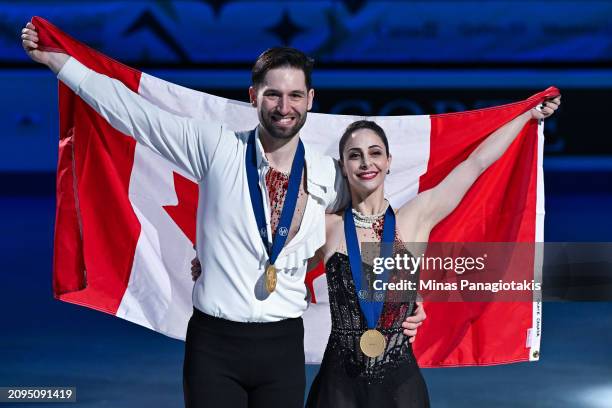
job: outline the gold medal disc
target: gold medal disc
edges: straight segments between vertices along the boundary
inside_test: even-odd
[[[380,355],[384,352],[386,344],[385,338],[380,331],[374,329],[370,329],[363,333],[360,339],[360,347],[363,353],[367,356],[372,358]]]
[[[265,286],[268,293],[272,293],[275,289],[277,281],[277,273],[276,269],[274,265],[270,265],[266,268],[265,275]]]

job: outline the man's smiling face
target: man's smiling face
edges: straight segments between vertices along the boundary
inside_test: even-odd
[[[307,113],[311,108],[315,90],[307,88],[304,72],[300,69],[288,66],[271,69],[267,72],[261,84],[256,87],[250,87],[249,92],[252,103],[257,109],[259,119],[263,128],[271,137],[285,139],[291,138],[297,134],[306,121]]]

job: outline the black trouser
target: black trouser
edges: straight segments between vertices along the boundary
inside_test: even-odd
[[[225,320],[205,314],[194,308],[194,313],[189,322],[186,339],[183,379],[185,404],[189,408],[214,408],[219,407],[228,408],[255,407],[276,408],[303,408],[305,383],[305,361],[303,347],[303,323],[301,318],[291,319],[268,323],[244,323]]]

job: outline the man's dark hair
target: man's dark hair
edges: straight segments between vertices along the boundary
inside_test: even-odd
[[[302,70],[304,73],[307,90],[311,90],[311,75],[314,63],[314,60],[305,55],[304,53],[294,48],[288,47],[273,47],[263,52],[257,59],[252,69],[252,85],[256,87],[262,84],[266,74],[269,70],[282,67],[290,67]]]
[[[359,120],[352,123],[347,127],[342,136],[339,143],[339,156],[341,161],[343,161],[343,151],[346,144],[351,134],[358,130],[363,129],[367,129],[371,130],[377,134],[382,141],[384,145],[387,157],[389,156],[389,145],[388,140],[384,131],[378,124],[372,121],[363,120]]]

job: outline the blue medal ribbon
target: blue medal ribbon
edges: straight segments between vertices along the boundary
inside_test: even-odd
[[[267,231],[266,221],[257,165],[255,130],[250,133],[247,143],[246,159],[246,172],[252,207],[256,220],[260,237],[261,237],[269,257],[270,266],[274,264],[286,241],[296,205],[305,159],[305,153],[303,143],[299,140],[293,161],[289,178],[288,188],[276,233],[270,247]]]
[[[373,296],[374,300],[368,300],[362,291],[362,260],[352,212],[352,205],[351,204],[345,209],[344,220],[344,230],[350,267],[359,303],[369,329],[375,329],[381,314],[384,302],[384,291],[375,291]],[[380,256],[384,258],[393,256],[393,246],[395,235],[395,215],[390,205],[389,205],[385,213]],[[388,282],[389,272],[385,267],[384,270],[380,275],[380,280],[384,283]]]

